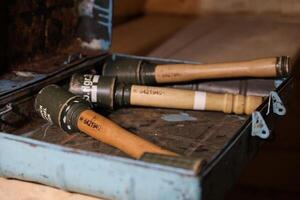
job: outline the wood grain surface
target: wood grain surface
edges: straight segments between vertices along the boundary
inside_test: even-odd
[[[242,15],[236,14],[234,15],[205,15],[200,17],[185,28],[177,33],[149,54],[149,56],[167,58],[190,60],[206,63],[234,61],[239,61],[261,57],[271,57],[279,55],[289,55],[294,61],[298,53],[300,40],[299,36],[300,30],[300,21],[294,17],[270,15]]]
[[[300,12],[300,2],[296,0],[267,0],[263,1],[259,0],[228,0],[224,1],[216,0],[164,0],[163,2],[160,0],[146,0],[145,12],[150,13],[163,13],[182,14],[189,15],[194,14],[201,15],[209,13],[235,13],[267,14],[286,14],[284,15],[299,14]]]
[[[207,79],[221,78],[254,77],[258,78],[261,77],[276,77],[277,75],[276,69],[277,59],[276,57],[272,58],[263,58],[245,61],[235,62],[216,63],[198,64],[175,64],[177,65],[171,64],[157,65],[155,69],[155,76],[156,82],[161,83],[165,83],[180,82]]]
[[[113,33],[113,38],[111,50],[113,52],[132,54],[144,55],[146,54],[161,44],[172,35],[176,33],[180,29],[186,25],[191,21],[191,17],[187,17],[167,15],[146,15],[128,22],[124,24],[118,26],[114,28]]]
[[[181,109],[196,110],[217,111],[226,113],[245,114],[250,114],[262,103],[263,99],[262,97],[254,96],[249,96],[226,94],[222,94],[178,89],[161,87],[156,87],[133,85],[131,89],[130,104],[138,106],[144,106],[160,108],[170,108]]]
[[[300,2],[296,0],[283,0],[285,1],[279,0],[267,0],[263,1],[259,0],[228,0],[224,1],[214,0],[201,0],[201,10],[200,12],[227,13],[236,13],[241,12],[245,13],[245,12],[254,14],[269,13],[284,14],[288,15],[295,14],[299,14],[300,12]]]

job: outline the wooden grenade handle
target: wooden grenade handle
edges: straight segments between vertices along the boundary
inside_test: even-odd
[[[113,122],[98,114],[91,110],[88,110],[81,112],[78,118],[77,125],[78,129],[83,132],[92,137],[104,143],[108,144],[117,148],[121,150],[136,159],[140,159],[143,154],[148,153],[153,153],[173,156],[177,156],[177,154],[167,150],[162,149],[162,148],[147,141],[137,136],[122,128]]]
[[[157,83],[163,83],[180,82],[196,80],[203,79],[226,78],[243,77],[268,77],[287,76],[290,72],[290,61],[289,57],[283,56],[279,57],[267,58],[260,59],[237,62],[232,62],[209,64],[169,64],[157,65],[154,71],[155,79]]]
[[[250,114],[262,103],[263,99],[262,97],[254,96],[248,96],[228,94],[221,94],[205,92],[186,90],[177,89],[160,87],[154,87],[133,85],[131,88],[130,103],[132,105],[168,108],[200,110],[222,111],[226,113],[245,114]]]
[[[248,115],[252,113],[263,101],[263,97],[256,96],[252,96],[236,95],[225,93],[227,94],[220,94],[208,93],[204,94],[201,92],[196,92],[196,97],[197,95],[202,96],[206,96],[205,105],[206,110],[222,111],[225,113],[246,114]]]

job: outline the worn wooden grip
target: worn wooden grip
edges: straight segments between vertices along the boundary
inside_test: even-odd
[[[130,104],[133,105],[146,106],[155,107],[170,108],[183,109],[202,110],[221,111],[226,113],[247,114],[251,114],[262,102],[263,98],[256,96],[248,96],[228,94],[221,94],[204,92],[187,90],[176,89],[170,88],[158,87],[140,86],[134,85],[131,87]]]
[[[176,156],[177,154],[167,150],[162,149],[162,148],[147,141],[133,134],[122,128],[113,122],[98,114],[91,110],[87,110],[80,113],[78,118],[77,125],[78,129],[83,132],[92,137],[104,143],[108,144],[117,148],[126,153],[134,158],[138,159],[145,153],[152,153]]]
[[[224,78],[245,77],[273,77],[282,76],[287,73],[289,73],[289,57],[275,57],[273,58],[267,58],[247,61],[237,62],[233,62],[210,64],[171,64],[157,65],[154,72],[156,81],[158,83],[163,83],[180,82],[196,80],[203,79]]]
[[[250,114],[263,102],[263,98],[258,96],[246,96],[240,95],[226,94],[222,94],[206,93],[206,102],[205,104],[206,110],[222,111],[225,113],[245,114],[249,115]]]

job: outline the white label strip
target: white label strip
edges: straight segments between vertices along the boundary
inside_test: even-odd
[[[93,78],[92,82],[94,83],[98,83],[100,76],[98,75],[94,75]]]
[[[96,103],[97,101],[97,86],[92,86],[91,89],[91,102]]]
[[[196,91],[195,94],[194,98],[194,102],[193,109],[196,110],[205,110],[206,104],[206,92],[204,92]]]

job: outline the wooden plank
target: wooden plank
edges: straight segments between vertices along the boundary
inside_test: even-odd
[[[113,15],[114,13],[113,20],[113,24],[116,25],[125,21],[131,18],[142,14],[144,10],[144,5],[146,0],[115,0],[114,3],[114,8]]]
[[[293,57],[297,55],[299,48],[300,21],[290,17],[262,16],[232,15],[217,15],[215,16],[205,16],[201,17],[175,35],[161,46],[149,54],[151,56],[170,58],[193,60],[203,62],[218,62],[236,60],[241,60],[262,57],[280,55],[289,55]]]
[[[233,13],[235,14],[243,12],[244,13],[251,13],[260,14],[265,13],[288,14],[300,14],[300,2],[293,0],[284,0],[286,1],[278,0],[267,0],[263,1],[259,0],[228,0],[224,1],[216,0],[166,0],[162,1],[158,0],[147,0],[145,7],[145,13],[161,13],[184,14],[189,15],[193,14],[214,13]]]
[[[1,200],[55,200],[101,200],[101,199],[93,197],[78,194],[74,193],[71,193],[61,190],[47,186],[28,182],[9,179],[5,179],[0,177],[0,192]]]
[[[148,13],[160,13],[179,14],[192,15],[199,14],[201,11],[201,1],[197,0],[162,0],[164,1],[158,0],[147,0],[145,6],[145,12]]]
[[[224,1],[214,0],[201,0],[201,7],[203,12],[207,11],[210,12],[217,12],[236,13],[240,12],[259,13],[266,13],[295,14],[299,14],[300,10],[300,1],[290,0],[263,0],[265,1],[257,0],[228,0]]]
[[[141,17],[124,24],[118,26],[114,29],[113,34],[113,39],[111,51],[121,53],[135,54],[144,55],[172,35],[178,30],[190,22],[191,17],[179,17],[163,15],[147,15],[142,17]]]

